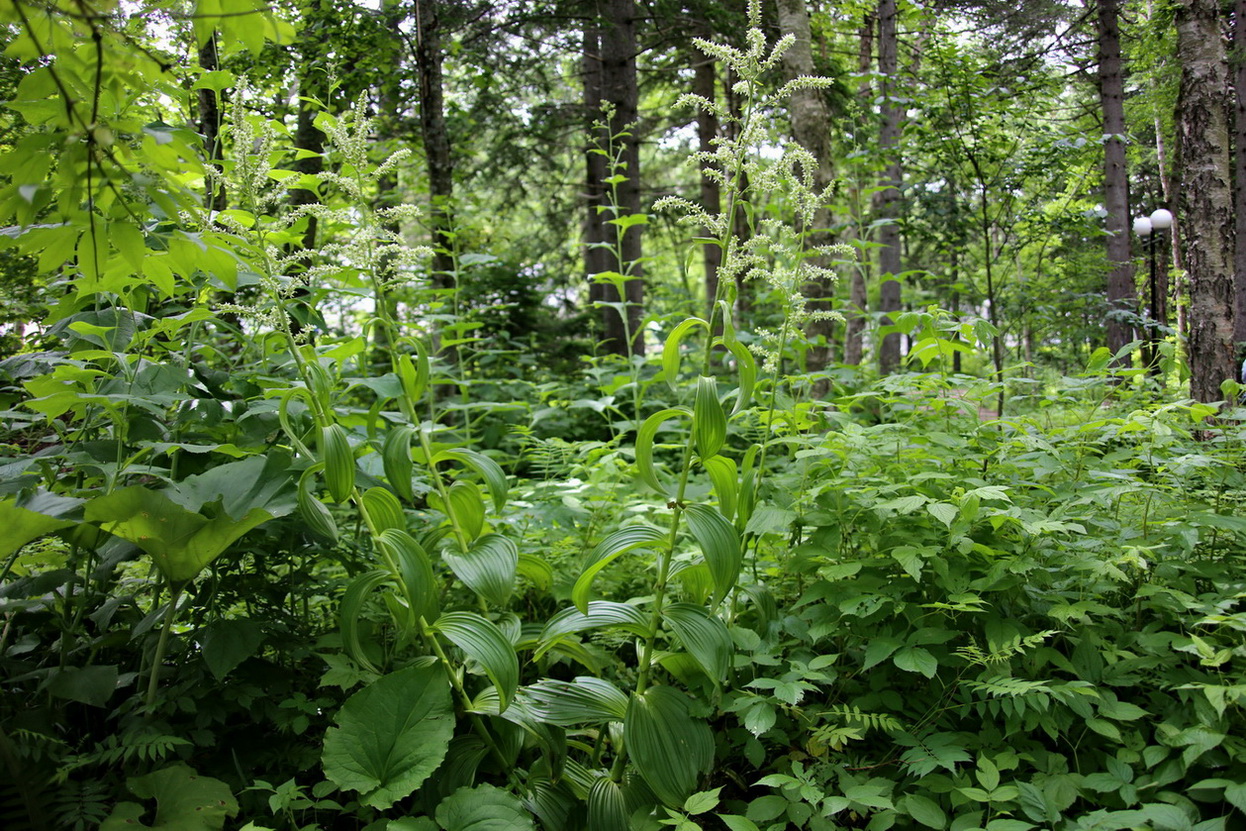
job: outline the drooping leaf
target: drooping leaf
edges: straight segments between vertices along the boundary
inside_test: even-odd
[[[612,601],[595,601],[588,602],[585,612],[574,606],[561,611],[548,621],[540,636],[542,646],[537,657],[566,635],[597,628],[615,626],[638,636],[644,636],[648,631],[651,617],[636,606]]]
[[[714,605],[719,604],[735,586],[741,566],[742,558],[739,536],[734,525],[714,507],[701,505],[688,505],[685,512],[690,530],[700,546],[714,583]]]
[[[511,642],[496,624],[479,614],[468,612],[446,612],[438,618],[434,628],[461,649],[470,658],[480,663],[499,692],[501,712],[507,708],[518,687],[519,679],[519,666],[518,657]]]
[[[436,809],[436,820],[444,831],[536,831],[531,816],[517,797],[488,784],[483,784],[473,787],[462,787],[441,802]]]
[[[715,684],[720,684],[725,680],[734,650],[734,645],[727,627],[719,618],[709,615],[703,607],[687,603],[668,604],[662,611],[663,619],[674,631],[681,642]]]
[[[439,664],[425,667],[412,667],[384,676],[350,697],[338,712],[334,724],[326,733],[322,760],[326,777],[343,789],[358,791],[362,803],[382,810],[415,791],[440,764],[446,753],[454,728],[454,715],[448,679],[443,668]]]
[[[664,345],[662,358],[663,376],[667,383],[674,390],[678,378],[681,346],[685,337],[696,328],[702,328],[708,331],[709,325],[705,320],[695,317],[684,320],[673,329],[666,339]]]
[[[643,482],[659,493],[666,494],[666,490],[658,479],[653,459],[653,444],[657,432],[664,422],[675,417],[692,417],[692,411],[685,407],[676,407],[662,410],[647,417],[637,432],[635,448],[637,470]]]
[[[392,577],[391,573],[385,570],[376,569],[357,576],[348,586],[344,594],[339,611],[340,628],[344,649],[352,659],[366,669],[375,673],[380,672],[371,662],[360,640],[360,629],[364,604],[373,591]]]
[[[497,511],[501,511],[505,505],[509,488],[504,471],[496,462],[479,452],[462,448],[455,448],[438,452],[433,458],[433,463],[452,460],[464,465],[476,472],[484,481]]]
[[[512,540],[498,534],[487,534],[476,540],[465,555],[457,555],[447,551],[442,555],[445,562],[460,580],[487,601],[499,607],[506,606],[515,587],[519,561],[518,548]]]
[[[589,676],[580,676],[569,682],[550,679],[546,679],[524,688],[522,694],[528,710],[541,721],[561,726],[576,726],[584,724],[595,724],[612,721],[623,721],[628,707],[628,697],[610,682]]]
[[[469,540],[473,540],[480,535],[485,519],[484,505],[476,485],[465,481],[454,481],[447,490],[447,503],[444,507],[456,526],[466,533]]]
[[[72,520],[52,516],[18,507],[11,501],[0,502],[0,527],[5,529],[0,538],[0,557],[6,557],[30,542],[54,531],[77,524]]]
[[[601,540],[590,555],[585,568],[572,588],[572,600],[581,612],[587,613],[592,583],[599,572],[625,552],[639,548],[651,546],[667,537],[665,533],[650,526],[627,526],[610,534]]]
[[[411,439],[414,433],[414,428],[408,425],[400,425],[390,429],[386,435],[382,448],[383,469],[387,481],[402,499],[410,503],[413,499],[412,477],[413,471],[413,461],[411,455]]]
[[[656,796],[669,807],[680,808],[688,797],[696,791],[701,776],[709,771],[713,761],[713,739],[708,726],[704,721],[692,715],[687,697],[669,686],[653,686],[641,694],[632,696],[624,723],[625,747],[629,757]]]
[[[438,588],[429,556],[423,547],[405,531],[390,529],[378,535],[375,542],[397,565],[403,591],[409,605],[413,625],[422,617],[427,621],[437,618],[439,606]]]
[[[716,378],[702,375],[698,379],[695,400],[693,423],[693,435],[697,451],[703,463],[717,454],[725,442],[727,426],[726,416],[718,399]]]

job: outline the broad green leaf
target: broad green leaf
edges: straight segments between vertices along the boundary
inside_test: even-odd
[[[642,424],[637,432],[635,448],[637,469],[642,481],[656,491],[665,495],[667,493],[657,476],[653,460],[653,446],[656,433],[665,421],[677,417],[692,417],[692,411],[685,407],[676,407],[662,410],[649,416]]]
[[[413,626],[423,617],[426,621],[435,619],[438,615],[439,599],[438,585],[433,572],[430,558],[423,547],[405,531],[390,529],[378,534],[376,541],[382,551],[397,569],[395,576],[401,580],[401,586],[412,616],[411,622]]]
[[[195,770],[182,763],[139,777],[127,779],[127,786],[138,797],[145,800],[155,800],[157,805],[153,824],[147,825],[140,820],[146,810],[139,804],[128,802],[119,803],[110,816],[99,827],[101,831],[126,831],[130,829],[152,829],[156,831],[221,831],[228,817],[237,815],[239,806],[228,786],[222,781],[197,774]]]
[[[717,814],[716,816],[732,831],[759,831],[758,826],[751,820],[744,816],[731,814]]]
[[[315,536],[333,545],[337,543],[339,536],[338,528],[331,512],[326,505],[311,492],[317,470],[323,469],[322,463],[317,463],[305,471],[300,477],[297,489],[297,504],[300,517],[308,530]]]
[[[336,714],[335,723],[326,733],[322,758],[325,776],[343,789],[358,791],[363,804],[383,810],[414,792],[440,764],[445,755],[454,730],[454,714],[448,679],[443,668],[438,664],[425,667],[412,667],[384,676],[350,697]]]
[[[414,498],[412,485],[413,463],[411,452],[411,439],[415,431],[410,425],[401,425],[390,429],[386,435],[382,448],[383,469],[388,483],[404,501],[411,502]]]
[[[574,585],[571,596],[572,601],[581,612],[587,614],[592,583],[598,573],[625,552],[644,547],[651,547],[654,543],[665,542],[666,532],[647,526],[628,526],[606,536],[594,549],[588,558],[587,565]]]
[[[664,345],[662,359],[663,375],[668,385],[674,390],[678,377],[682,342],[687,335],[696,328],[703,328],[708,331],[709,325],[706,321],[696,317],[692,317],[684,320],[674,328],[667,337]]]
[[[434,463],[450,460],[455,461],[468,467],[480,475],[489,491],[496,511],[501,511],[505,506],[509,488],[505,473],[499,465],[488,457],[476,451],[460,448],[439,451],[433,458]]]
[[[736,398],[736,402],[732,410],[731,415],[741,412],[751,404],[757,371],[755,358],[745,345],[737,341],[725,344],[736,360],[736,368],[739,379],[739,386]]]
[[[260,624],[254,621],[245,619],[219,619],[208,624],[197,636],[201,646],[203,658],[209,669],[218,680],[223,678],[233,669],[247,659],[255,655],[264,638],[263,630]]]
[[[950,503],[942,502],[933,502],[926,505],[927,511],[946,526],[950,528],[959,513],[959,509]]]
[[[614,782],[608,775],[603,775],[594,780],[589,792],[587,801],[588,819],[587,828],[597,831],[629,831],[628,813],[623,792],[618,783]]]
[[[742,555],[739,537],[734,525],[715,508],[702,505],[689,505],[685,510],[689,528],[702,551],[714,584],[714,605],[720,604],[736,584],[742,561]]]
[[[381,533],[390,530],[405,530],[407,523],[401,504],[393,493],[384,487],[377,486],[369,489],[362,494],[362,507],[376,533]]]
[[[625,720],[629,697],[608,681],[588,676],[578,676],[571,682],[546,679],[524,688],[522,692],[528,710],[543,722],[563,726],[574,726]]]
[[[548,621],[540,636],[541,645],[534,654],[534,659],[539,658],[568,635],[596,628],[616,627],[642,638],[649,632],[650,616],[635,606],[618,602],[593,600],[589,602],[585,612],[574,606],[564,609]]]
[[[720,803],[719,794],[723,788],[719,787],[710,791],[704,791],[692,794],[684,803],[683,810],[686,814],[696,815],[710,811]]]
[[[474,542],[467,554],[457,555],[447,551],[441,556],[456,576],[481,597],[498,607],[506,606],[515,587],[519,562],[519,553],[516,544],[511,540],[498,534],[486,534]]]
[[[55,670],[47,687],[49,693],[60,698],[76,701],[97,707],[104,707],[116,689],[119,674],[116,665],[94,665],[77,668],[73,667]]]
[[[672,808],[680,808],[688,797],[697,790],[700,778],[709,771],[713,761],[713,739],[708,726],[704,721],[693,716],[686,696],[669,686],[653,686],[641,694],[632,696],[624,723],[625,747],[628,755],[645,781],[661,801]]]
[[[374,673],[380,673],[366,653],[360,640],[360,626],[364,604],[373,591],[393,577],[390,572],[377,569],[357,576],[348,586],[344,594],[339,611],[340,628],[344,649],[351,658],[362,667]]]
[[[478,614],[469,612],[446,612],[438,618],[434,628],[461,649],[470,658],[480,663],[498,691],[501,703],[500,711],[506,710],[519,684],[519,660],[512,643],[500,629],[491,621]]]
[[[676,603],[668,606],[662,610],[663,618],[676,634],[683,645],[696,660],[715,684],[720,684],[725,680],[734,652],[734,645],[727,627],[719,618],[711,616],[702,607],[686,603]]]
[[[697,451],[703,463],[717,454],[725,442],[727,425],[726,416],[718,399],[716,379],[702,375],[698,377],[695,399],[693,422],[693,436]]]
[[[906,671],[920,673],[931,679],[938,673],[938,660],[926,649],[919,647],[905,647],[896,652],[892,662],[899,668]]]
[[[947,818],[945,813],[936,802],[925,796],[913,793],[904,797],[900,809],[918,822],[927,827],[941,830],[947,826]]]
[[[469,540],[474,540],[482,532],[485,515],[484,506],[477,485],[463,481],[454,481],[447,490],[447,503],[444,507],[455,525],[465,533]]]
[[[488,784],[460,788],[437,805],[436,820],[444,831],[536,831],[531,816],[517,797]]]
[[[57,530],[75,525],[74,521],[55,517],[18,507],[12,501],[0,502],[0,527],[4,528],[4,533],[0,537],[0,557],[6,557],[30,542]]]
[[[720,511],[726,519],[731,520],[735,517],[738,495],[738,473],[737,466],[734,460],[726,456],[718,455],[703,462],[713,485],[714,492],[718,499]]]

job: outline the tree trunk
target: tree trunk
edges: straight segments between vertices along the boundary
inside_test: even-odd
[[[723,252],[715,243],[702,244],[702,252],[707,310],[705,319],[712,320],[714,311],[713,305],[718,294],[718,270],[722,261]],[[701,56],[694,66],[693,93],[711,102],[716,101],[716,86],[717,62],[713,57]],[[702,153],[712,153],[714,149],[713,140],[718,137],[720,127],[718,117],[712,112],[703,109],[698,111],[697,122],[699,148]],[[702,207],[708,215],[715,216],[721,209],[720,185],[717,180],[702,173],[700,179],[700,195]],[[706,230],[702,233],[708,238],[714,236]],[[706,30],[702,36],[707,38],[710,33]]]
[[[879,70],[882,80],[881,99],[882,125],[880,137],[880,151],[887,165],[877,200],[879,219],[885,221],[879,232],[879,261],[881,326],[890,326],[893,322],[890,313],[901,309],[901,286],[895,275],[901,272],[901,252],[898,219],[900,189],[902,185],[902,173],[898,156],[901,110],[896,101],[897,62],[896,0],[879,0]],[[901,340],[898,332],[884,336],[879,349],[879,366],[881,374],[890,374],[899,368]]]
[[[443,66],[444,56],[441,40],[441,4],[430,0],[422,0],[416,4],[418,12],[415,49],[416,65],[419,83],[421,132],[425,153],[430,198],[429,219],[434,255],[432,263],[435,284],[438,288],[452,289],[454,280],[453,233],[453,172],[450,143],[444,116],[443,87]]]
[[[198,90],[198,129],[204,140],[204,148],[208,164],[219,173],[221,172],[222,146],[219,133],[222,120],[221,107],[224,102],[224,92],[217,93],[214,89],[203,88]],[[219,65],[215,31],[198,50],[199,66],[206,72],[217,71]],[[227,196],[223,180],[218,180],[215,184],[209,179],[205,196],[205,207],[216,212],[227,208]]]
[[[1234,7],[1233,46],[1232,62],[1234,73],[1235,105],[1235,162],[1234,197],[1235,239],[1246,240],[1246,0],[1236,0]],[[1234,339],[1239,349],[1246,344],[1246,243],[1236,246],[1234,265]]]
[[[1126,131],[1123,101],[1123,80],[1121,64],[1119,18],[1120,0],[1098,0],[1098,65],[1100,102],[1104,128],[1104,175],[1106,218],[1106,251],[1109,270],[1107,280],[1108,315],[1106,329],[1108,347],[1114,354],[1134,339],[1133,327],[1127,318],[1138,313],[1133,264],[1131,257],[1128,176],[1124,135]]]
[[[1234,228],[1227,58],[1220,32],[1219,5],[1213,0],[1178,0],[1177,7],[1178,56],[1182,70],[1177,118],[1181,246],[1190,280],[1189,353],[1192,398],[1207,402],[1221,400],[1220,386],[1223,381],[1234,377],[1233,321]]]
[[[609,176],[607,158],[597,144],[598,129],[594,126],[601,115],[600,107],[602,99],[602,70],[600,54],[600,29],[594,16],[586,21],[582,34],[582,52],[583,100],[585,115],[585,134],[593,138],[585,148],[585,193],[586,207],[582,229],[585,269],[589,285],[589,303],[618,302],[619,298],[611,285],[594,281],[594,275],[612,270],[611,257],[607,247],[605,216],[604,211],[607,205],[605,179]],[[603,331],[611,320],[617,319],[610,309],[603,309]]]
[[[821,193],[833,180],[830,113],[823,90],[810,89],[795,92],[791,97],[788,110],[793,138],[815,158],[818,167],[812,172],[814,188]],[[812,52],[812,39],[809,15],[805,0],[777,0],[779,26],[783,35],[792,34],[796,40],[781,59],[787,79],[816,75]],[[834,323],[830,318],[811,322],[806,331],[810,346],[806,356],[806,371],[821,372],[832,362]],[[801,287],[808,300],[806,306],[810,312],[829,312],[833,309],[834,283],[832,279],[820,279]],[[812,228],[800,229],[807,234],[806,244],[810,247],[830,244],[830,211],[823,203],[814,214]],[[825,395],[826,383],[821,381],[813,387],[815,395]],[[814,265],[826,267],[828,263],[824,256],[813,260]]]
[[[850,296],[846,313],[844,363],[856,366],[862,361],[868,299],[868,274],[872,258],[864,246],[858,246],[854,252],[854,266],[851,273]],[[873,65],[873,38],[877,17],[871,12],[866,10],[859,33],[858,74],[866,79]],[[850,197],[853,212],[852,233],[857,242],[866,242],[869,235],[864,232],[864,214],[861,204],[860,185],[854,176],[854,183],[851,188]],[[868,112],[873,94],[871,86],[867,80],[857,94],[863,112]]]

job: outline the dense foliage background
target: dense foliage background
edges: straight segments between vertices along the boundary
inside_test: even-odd
[[[2,456],[0,474],[0,818],[6,829],[370,829],[374,831],[622,831],[626,829],[1234,829],[1246,813],[1244,574],[1246,468],[1237,385],[1199,363],[1198,321],[1169,328],[1167,298],[1184,307],[1185,277],[1160,246],[1155,302],[1142,269],[1119,294],[1102,196],[1105,145],[1088,53],[1089,10],[1056,4],[737,4],[525,3],[102,3],[17,0],[0,8],[7,48],[0,66],[0,251]],[[1188,11],[1158,3],[1121,8],[1129,70],[1125,102],[1136,204],[1173,204],[1163,148],[1175,140],[1172,25]],[[1184,396],[1190,369],[1223,399]]]

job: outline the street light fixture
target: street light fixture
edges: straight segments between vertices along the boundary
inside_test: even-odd
[[[1155,252],[1156,238],[1160,232],[1168,229],[1172,226],[1173,216],[1168,210],[1161,208],[1152,212],[1149,217],[1137,217],[1133,223],[1134,233],[1148,240],[1149,268],[1149,312],[1150,324],[1146,339],[1148,345],[1146,360],[1149,372],[1158,373],[1158,332],[1156,328],[1160,321],[1156,259]]]

